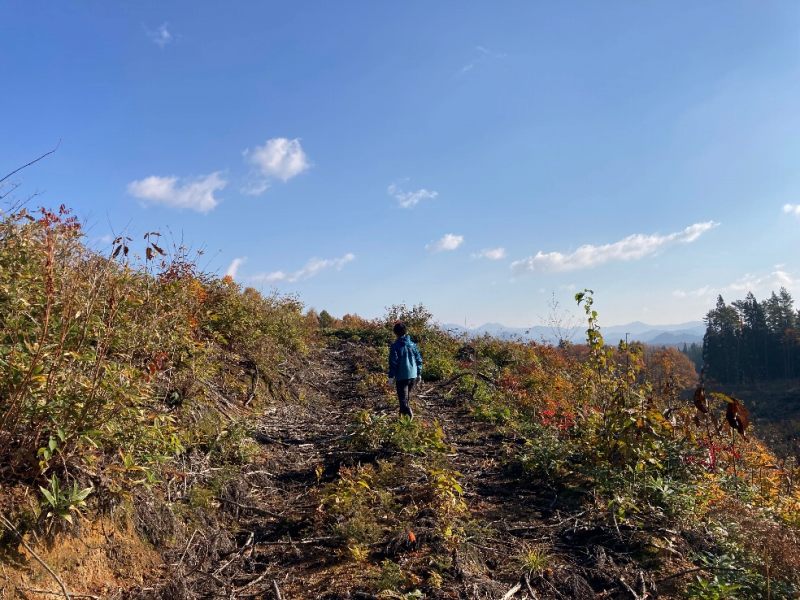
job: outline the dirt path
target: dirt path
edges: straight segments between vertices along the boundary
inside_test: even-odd
[[[356,412],[366,409],[374,413],[393,414],[397,408],[381,390],[364,398],[356,392],[360,375],[356,365],[359,343],[337,342],[310,359],[308,367],[293,379],[296,400],[267,408],[255,437],[263,451],[218,497],[225,520],[218,535],[203,534],[189,540],[183,552],[177,551],[159,584],[139,590],[138,598],[321,598],[375,598],[351,583],[363,580],[363,565],[341,557],[340,539],[322,533],[318,493],[320,485],[336,479],[339,465],[358,462],[357,452],[349,453],[341,443]],[[448,394],[448,386],[424,385],[413,401],[418,419],[439,422],[452,449],[446,456],[452,468],[459,472],[471,525],[461,549],[453,552],[454,581],[427,597],[476,599],[501,597],[521,581],[517,558],[524,549],[542,543],[560,553],[559,561],[573,564],[568,577],[542,570],[532,587],[519,588],[518,598],[594,598],[597,591],[606,591],[603,597],[631,597],[614,595],[615,581],[602,573],[606,552],[597,540],[569,538],[579,532],[555,509],[557,497],[551,489],[523,485],[519,474],[509,470],[509,457],[516,452],[521,441],[507,436],[498,426],[473,419],[464,399]]]
[[[292,515],[291,519],[259,524],[255,543],[262,560],[273,563],[279,587],[291,598],[350,597],[342,584],[348,576],[348,568],[330,569],[337,560],[327,540],[313,537],[316,506],[305,502],[319,475],[323,480],[335,477],[338,464],[351,461],[335,443],[348,433],[347,426],[356,412],[365,409],[378,413],[393,414],[397,407],[380,392],[368,397],[359,397],[355,392],[357,381],[353,357],[358,345],[346,343],[322,356],[316,381],[308,380],[320,393],[306,405],[285,406],[268,413],[264,431],[271,444],[271,466],[275,488],[262,498],[262,505],[277,514]],[[541,521],[539,494],[523,488],[505,468],[506,458],[516,441],[509,440],[493,425],[476,421],[460,399],[448,397],[449,387],[424,383],[413,396],[417,419],[439,422],[453,451],[447,455],[451,466],[460,473],[466,504],[473,520],[490,524],[487,532],[472,545],[469,557],[456,555],[456,570],[461,578],[459,594],[443,593],[442,597],[487,598],[501,596],[516,583],[519,575],[509,559],[525,541],[537,538],[533,520]]]

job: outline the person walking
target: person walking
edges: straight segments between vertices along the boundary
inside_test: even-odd
[[[389,382],[395,384],[399,405],[400,416],[406,416],[411,419],[413,415],[409,402],[411,392],[415,384],[421,380],[421,373],[423,361],[421,354],[417,346],[407,334],[407,329],[404,323],[398,321],[393,328],[396,338],[395,342],[391,345],[389,353]]]

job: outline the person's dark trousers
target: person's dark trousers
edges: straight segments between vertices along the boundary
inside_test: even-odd
[[[396,380],[396,389],[399,402],[399,410],[401,415],[405,415],[413,419],[413,414],[409,402],[411,392],[416,382],[416,379],[407,379],[399,380]]]

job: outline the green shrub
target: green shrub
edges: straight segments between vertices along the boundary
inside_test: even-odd
[[[377,586],[380,591],[400,591],[407,583],[407,579],[400,566],[400,565],[389,559],[385,559],[381,564],[381,570],[377,582]]]
[[[397,510],[391,494],[382,489],[382,481],[393,480],[396,474],[391,464],[382,463],[375,467],[368,465],[353,469],[340,469],[340,479],[322,489],[322,504],[330,519],[333,532],[342,537],[351,546],[371,545],[381,539],[386,525],[380,522],[382,515],[394,514]]]
[[[75,466],[111,475],[97,479],[97,493],[120,494],[133,486],[156,481],[158,469],[197,443],[204,446],[209,439],[194,433],[198,415],[212,414],[219,405],[228,415],[256,398],[281,395],[281,368],[307,351],[314,332],[295,297],[263,296],[251,289],[242,291],[230,278],[221,280],[199,273],[185,248],[174,248],[169,255],[158,245],[158,233],[146,234],[138,256],[135,241],[123,235],[114,241],[111,255],[102,256],[84,245],[82,229],[64,206],[54,212],[43,209],[33,216],[25,210],[0,216],[0,399],[0,461],[28,481],[42,482],[56,471],[65,480]],[[252,449],[244,438],[231,430],[217,439],[214,454],[222,461],[247,461]]]
[[[575,460],[574,453],[576,448],[567,440],[561,438],[556,430],[548,427],[535,427],[532,435],[526,439],[525,446],[521,451],[519,456],[525,472],[538,479],[555,480],[565,477],[570,473],[570,466]]]
[[[394,452],[415,455],[424,455],[445,452],[449,448],[444,439],[444,433],[438,422],[427,423],[420,419],[410,419],[406,417],[380,416],[365,410],[357,412],[351,425],[351,433],[348,439],[348,443],[357,450]]]
[[[487,395],[483,394],[476,394],[475,398],[470,404],[470,409],[472,414],[475,419],[498,425],[503,425],[512,422],[515,417],[515,413],[511,407],[504,403],[493,399]]]
[[[86,506],[86,499],[95,489],[91,486],[81,489],[76,481],[69,487],[63,487],[55,474],[50,479],[48,488],[40,486],[40,491],[43,497],[41,505],[46,519],[62,519],[71,524],[73,523],[73,514],[80,514]]]
[[[543,574],[547,569],[551,567],[553,560],[552,556],[543,548],[539,546],[529,546],[525,545],[522,549],[517,559],[523,571],[528,574],[538,576]]]

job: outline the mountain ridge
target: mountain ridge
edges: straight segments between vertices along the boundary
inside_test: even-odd
[[[701,321],[691,321],[673,324],[650,324],[638,321],[625,324],[602,327],[601,331],[608,342],[613,343],[624,338],[627,333],[629,341],[637,341],[654,345],[679,346],[685,344],[702,343],[706,325]],[[488,322],[479,326],[468,328],[456,324],[446,323],[442,325],[444,329],[458,335],[465,335],[469,337],[480,337],[486,334],[503,339],[520,339],[528,341],[542,341],[546,343],[558,343],[560,336],[572,342],[580,341],[583,335],[583,326],[562,327],[560,334],[557,326],[543,325],[535,325],[528,327],[515,327],[496,322]]]

